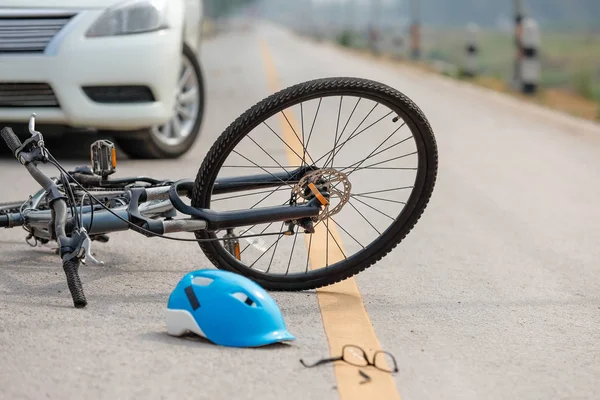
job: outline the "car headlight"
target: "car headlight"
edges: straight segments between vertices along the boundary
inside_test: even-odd
[[[86,33],[86,37],[96,37],[113,36],[131,34],[149,32],[167,28],[166,16],[167,0],[130,0],[107,9],[89,29]]]

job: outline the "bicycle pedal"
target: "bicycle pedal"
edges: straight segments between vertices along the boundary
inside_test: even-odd
[[[92,169],[95,174],[101,176],[104,178],[116,172],[117,161],[116,158],[116,150],[114,145],[111,141],[105,140],[98,140],[90,145]]]

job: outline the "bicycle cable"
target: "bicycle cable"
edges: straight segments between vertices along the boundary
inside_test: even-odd
[[[81,221],[77,212],[77,206],[75,196],[71,186],[68,182],[67,176],[65,176],[65,173],[61,173],[61,179],[64,189],[66,195],[69,200],[70,204],[71,212],[75,218],[76,227],[81,228],[82,226],[82,218]]]
[[[46,148],[46,153],[50,163],[73,180],[75,184],[89,196],[91,208],[93,211],[93,201],[94,201],[103,208],[117,218],[131,226],[133,231],[141,234],[144,232],[149,235],[169,240],[188,242],[206,242],[225,241],[230,240],[266,236],[276,236],[274,235],[284,236],[286,232],[246,235],[225,238],[203,239],[193,239],[177,238],[156,233],[141,227],[123,218],[108,208],[85,188],[67,172]]]

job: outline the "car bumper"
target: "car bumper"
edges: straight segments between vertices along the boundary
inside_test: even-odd
[[[161,31],[134,35],[98,38],[85,38],[85,32],[100,14],[102,10],[90,10],[81,12],[74,16],[48,44],[43,52],[38,54],[0,54],[0,121],[25,122],[34,111],[40,123],[61,124],[79,128],[115,129],[136,129],[166,122],[172,115],[175,102],[181,55],[181,31],[176,27]]]

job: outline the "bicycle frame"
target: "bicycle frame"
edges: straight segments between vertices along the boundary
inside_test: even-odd
[[[100,141],[91,147],[93,171],[88,168],[77,168],[75,172],[66,172],[45,148],[43,136],[35,130],[35,114],[30,118],[29,129],[32,136],[22,143],[10,128],[1,129],[0,135],[16,158],[25,168],[42,189],[21,206],[20,212],[0,215],[0,227],[11,228],[23,225],[29,232],[28,240],[33,237],[45,242],[55,240],[58,244],[58,253],[61,257],[69,288],[75,307],[81,308],[87,305],[78,271],[80,263],[89,258],[95,263],[104,264],[92,256],[90,241],[109,233],[131,229],[147,236],[162,236],[167,233],[209,231],[280,221],[289,222],[290,226],[286,234],[291,234],[294,224],[314,233],[313,224],[326,200],[313,184],[310,190],[315,191],[315,196],[305,204],[297,205],[291,196],[289,205],[221,212],[191,207],[184,203],[180,196],[184,194],[191,198],[195,182],[189,179],[166,183],[150,178],[107,179],[116,169],[116,156],[107,157],[108,153],[114,154],[114,148],[108,143]],[[300,167],[291,173],[267,174],[226,178],[213,182],[213,193],[228,193],[288,185],[297,184],[309,168]],[[84,205],[85,195],[90,195],[86,188],[115,188],[126,195],[125,205],[111,208],[91,199],[89,205]],[[38,163],[52,163],[61,170],[61,179],[48,177],[37,167]],[[81,199],[81,205],[75,204],[72,183],[86,192]],[[141,181],[152,183],[149,187],[127,185]],[[39,205],[45,200],[49,210],[40,210]],[[190,218],[174,219],[178,211]],[[101,157],[96,152],[103,152]]]
[[[250,108],[217,138],[202,162],[195,179],[161,180],[145,177],[113,178],[117,165],[117,147],[109,140],[99,139],[90,145],[91,164],[68,172],[49,152],[40,133],[35,130],[35,114],[30,118],[29,130],[31,137],[21,142],[10,127],[1,128],[0,136],[18,161],[43,189],[23,204],[13,202],[0,204],[0,227],[22,226],[27,232],[26,241],[32,246],[55,241],[75,307],[85,307],[87,303],[79,275],[79,267],[89,260],[99,265],[91,249],[93,241],[108,242],[110,233],[131,230],[149,237],[198,243],[210,262],[219,269],[237,272],[267,289],[295,291],[323,287],[348,278],[373,265],[395,248],[414,227],[423,213],[432,194],[438,169],[438,146],[430,124],[417,105],[400,91],[376,81],[349,77],[330,77],[303,82],[272,95]],[[313,165],[327,157],[322,167],[310,166],[282,167],[291,161],[277,161],[272,150],[255,142],[262,153],[255,149],[252,155],[266,154],[278,166],[262,167],[236,151],[242,140],[251,136],[252,130],[274,115],[307,101],[328,98],[332,96],[351,96],[377,103],[352,132],[345,136],[336,129],[333,148],[315,162],[307,155]],[[366,240],[374,238],[366,247],[343,227],[338,227],[360,246],[354,254],[325,261],[324,269],[315,265],[309,273],[308,259],[303,274],[290,271],[298,233],[312,242],[313,238],[328,254],[330,233],[327,221],[349,204],[359,214],[351,222],[367,222],[378,235],[362,230]],[[417,171],[413,184],[384,190],[371,190],[384,174],[375,172],[374,178],[357,178],[356,183],[366,183],[369,191],[353,194],[350,176],[357,170],[380,170]],[[336,156],[348,142],[384,119],[388,119],[392,133],[364,158],[357,153],[370,149],[375,138],[365,134],[363,143],[355,141],[359,151],[344,150],[350,160]],[[372,224],[377,221],[365,215],[350,203],[352,198],[392,220],[387,230],[381,231]],[[405,142],[417,147],[414,151],[381,161],[372,158]],[[285,274],[270,269],[284,261],[274,257],[280,241],[291,246]],[[360,197],[403,205],[395,218],[379,210],[383,202],[371,206]],[[362,126],[379,103],[390,110],[367,127]],[[236,198],[271,192],[252,206],[243,207]],[[417,168],[409,168],[401,164],[379,166],[416,154]],[[411,135],[381,149],[404,125],[409,127]],[[410,189],[410,196],[405,202],[369,194],[397,191],[388,195],[404,195]],[[57,178],[51,179],[37,165],[51,164],[60,170]],[[282,195],[272,207],[255,208],[273,194]],[[253,267],[257,261],[272,250],[267,269]],[[254,165],[232,161],[233,166],[224,164],[233,152]],[[234,211],[217,211],[224,200],[234,205]],[[240,176],[228,177],[231,168],[241,169]],[[179,232],[191,233],[188,238],[167,235]],[[297,137],[308,155],[308,141]],[[381,181],[405,181],[404,172],[399,177]],[[275,239],[268,246],[261,236]],[[255,169],[245,175],[247,168],[262,168],[262,172]],[[268,225],[263,229],[253,229],[254,225]],[[255,250],[242,254],[249,245]],[[217,174],[225,174],[225,178],[216,180]],[[338,240],[334,240],[340,251],[344,253]],[[267,133],[265,140],[272,142],[273,138]],[[334,157],[342,166],[334,167]],[[280,168],[281,173],[269,173],[276,168]],[[355,155],[362,158],[351,164]],[[274,223],[273,232],[265,232]],[[256,256],[253,264],[245,263]],[[285,144],[286,140],[272,131]],[[219,193],[223,198],[211,199]],[[250,238],[246,247],[242,240]],[[333,128],[323,128],[326,134]],[[338,125],[342,106],[340,101]]]
[[[112,213],[97,205],[83,207],[82,225],[91,236],[135,229],[128,221],[154,234],[158,234],[227,229],[257,224],[313,218],[319,214],[322,205],[316,199],[304,205],[288,205],[221,212],[208,209],[200,209],[188,206],[181,199],[181,195],[191,196],[194,181],[190,180],[181,180],[172,184],[155,187],[122,189],[131,197],[129,204],[111,209]],[[301,167],[290,173],[264,174],[218,179],[213,186],[213,193],[223,194],[251,190],[277,187],[283,184],[291,185],[296,184],[309,167]],[[51,210],[28,210],[26,206],[25,212],[0,216],[0,227],[13,227],[27,225],[35,228],[37,236],[50,240],[54,237],[52,230],[54,219]],[[47,194],[49,190],[42,189],[33,196],[28,203],[34,209]],[[68,211],[66,230],[67,234],[72,230],[74,216]],[[136,178],[125,178],[118,181],[123,184],[136,181]],[[177,211],[192,218],[174,219]],[[111,180],[103,182],[110,187]],[[78,205],[76,211],[81,212]]]

